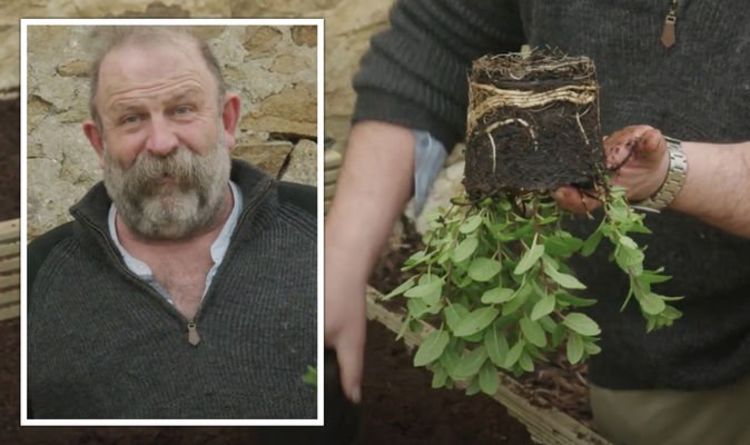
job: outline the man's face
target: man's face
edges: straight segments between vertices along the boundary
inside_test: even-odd
[[[130,229],[147,238],[158,239],[176,239],[185,237],[211,224],[221,208],[227,188],[230,162],[220,113],[216,81],[211,75],[197,48],[190,42],[176,42],[147,46],[127,46],[116,49],[107,55],[101,65],[96,103],[101,119],[101,139],[105,185],[121,216]]]

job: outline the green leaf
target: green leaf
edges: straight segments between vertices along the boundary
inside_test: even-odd
[[[430,308],[423,300],[415,298],[407,300],[407,307],[408,313],[412,318],[417,319],[421,318],[424,315],[429,312]]]
[[[464,221],[459,228],[459,232],[464,234],[468,234],[473,232],[482,224],[482,219],[480,215],[473,215]]]
[[[525,342],[523,339],[521,339],[511,348],[506,356],[505,364],[504,368],[509,369],[518,362],[524,350]]]
[[[551,336],[551,342],[554,348],[560,345],[562,341],[565,336],[569,331],[561,324],[557,324],[555,329]]]
[[[563,232],[567,235],[560,235],[551,237],[544,241],[545,252],[552,256],[563,257],[568,257],[579,250],[583,245],[583,241],[580,239],[572,236],[566,232]]]
[[[672,278],[671,276],[663,275],[656,271],[643,271],[639,278],[643,282],[650,284],[656,284],[668,281]]]
[[[461,337],[469,336],[481,331],[493,322],[499,313],[499,310],[493,307],[489,306],[476,309],[463,318],[454,331],[454,336]]]
[[[469,383],[466,388],[465,393],[467,396],[471,396],[477,394],[481,391],[478,380],[478,376],[474,376]]]
[[[429,297],[434,294],[440,294],[442,290],[442,286],[443,284],[441,280],[432,280],[423,284],[419,284],[407,290],[404,294],[405,297],[412,298],[422,298]]]
[[[525,252],[521,259],[518,263],[513,273],[517,275],[521,275],[527,271],[537,263],[544,253],[545,246],[541,244],[537,244],[530,249]]]
[[[599,244],[602,239],[603,235],[601,231],[597,229],[597,230],[588,237],[584,242],[581,248],[580,253],[582,256],[587,257],[591,255],[595,251]]]
[[[462,356],[453,373],[461,380],[464,380],[475,376],[487,359],[487,354],[484,346],[480,346],[475,349],[467,353]]]
[[[407,290],[404,294],[405,297],[410,298],[418,298],[423,300],[428,305],[433,305],[439,300],[442,294],[443,282],[440,280],[432,280],[425,284],[420,284]]]
[[[596,344],[591,341],[585,341],[584,344],[584,348],[587,354],[590,355],[595,355],[601,352],[601,348]]]
[[[468,336],[462,337],[460,338],[463,340],[469,343],[478,343],[483,341],[484,335],[484,331],[480,331],[476,333]]]
[[[456,248],[453,252],[453,260],[455,263],[459,263],[467,259],[474,253],[476,249],[479,244],[479,239],[475,236],[470,236],[463,240]]]
[[[633,250],[638,250],[638,246],[633,239],[626,235],[622,235],[618,240],[618,243],[622,245],[624,247]]]
[[[449,343],[440,357],[438,362],[446,371],[451,378],[455,379],[455,370],[460,361],[460,354],[463,347],[463,344],[454,338]]]
[[[444,387],[446,383],[448,378],[448,374],[446,370],[441,366],[437,365],[433,370],[433,376],[431,386],[434,389],[436,389]]]
[[[415,285],[416,277],[417,276],[413,276],[403,283],[381,298],[384,300],[388,300],[396,296],[401,294],[410,289]]]
[[[424,262],[431,257],[431,253],[429,256],[424,249],[411,255],[404,263],[404,269],[409,269],[414,267]]]
[[[572,305],[578,307],[587,307],[596,304],[597,300],[593,299],[578,297],[573,295],[566,291],[560,291],[555,293],[556,299],[559,302],[567,303],[568,305]]]
[[[544,273],[548,276],[554,281],[562,287],[569,289],[584,289],[587,287],[582,283],[575,277],[571,275],[560,272],[554,268],[550,267],[550,262],[545,262]]]
[[[516,291],[509,302],[503,306],[502,311],[503,316],[509,315],[513,313],[517,310],[524,305],[528,298],[531,294],[533,290],[533,286],[530,282],[526,282]]]
[[[545,294],[534,306],[531,313],[530,318],[532,321],[536,321],[549,314],[554,310],[556,301],[554,294]]]
[[[515,293],[513,289],[508,288],[504,288],[499,286],[486,291],[482,294],[481,298],[481,302],[485,304],[492,304],[503,303],[511,300]]]
[[[563,324],[572,330],[584,336],[594,336],[600,334],[601,331],[597,323],[589,317],[582,313],[574,312],[566,315]]]
[[[488,362],[483,365],[480,371],[478,381],[481,391],[490,396],[494,395],[497,391],[498,387],[498,381],[499,381],[496,368]]]
[[[443,312],[444,313],[446,322],[451,331],[455,332],[462,319],[466,317],[469,313],[469,310],[464,306],[459,303],[453,303],[448,305]]]
[[[630,269],[636,277],[642,273],[642,265],[644,258],[644,253],[637,248],[633,249],[624,245],[619,245],[615,250],[614,254],[615,260],[619,267],[626,271]]]
[[[569,336],[567,342],[566,348],[566,352],[567,358],[570,363],[574,365],[578,363],[583,356],[584,348],[584,343],[580,335],[572,331]]]
[[[468,267],[468,274],[474,281],[484,282],[488,281],[500,272],[501,268],[500,262],[487,258],[475,258]]]
[[[495,322],[492,328],[485,331],[484,344],[488,355],[490,359],[496,366],[503,367],[509,348],[507,341],[501,329],[497,328],[499,323]]]
[[[419,347],[414,358],[414,366],[417,367],[426,365],[438,359],[443,353],[450,339],[450,335],[446,332],[441,330],[434,331],[426,337]]]
[[[553,334],[556,330],[558,325],[551,317],[547,316],[542,316],[538,321],[538,322],[547,333]]]
[[[534,370],[534,365],[532,360],[528,353],[524,351],[519,359],[518,363],[523,370],[529,372],[533,372]]]
[[[530,343],[539,347],[544,347],[547,342],[546,335],[542,327],[537,323],[532,321],[525,317],[520,320],[520,324],[521,330],[524,336]]]
[[[317,386],[317,371],[315,367],[308,365],[306,371],[302,377],[303,382],[308,385]]]
[[[663,299],[656,295],[650,292],[645,292],[647,293],[642,294],[638,299],[641,309],[647,314],[652,315],[657,315],[664,311],[666,305]]]

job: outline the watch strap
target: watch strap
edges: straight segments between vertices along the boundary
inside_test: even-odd
[[[650,197],[634,204],[638,207],[659,211],[669,206],[683,187],[686,179],[688,167],[687,159],[682,148],[682,141],[665,136],[669,158],[669,168],[664,182],[658,190]]]

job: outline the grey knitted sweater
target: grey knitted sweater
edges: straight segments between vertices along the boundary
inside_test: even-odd
[[[277,182],[249,165],[234,161],[231,179],[243,190],[243,210],[224,259],[194,321],[201,340],[195,347],[188,342],[188,321],[157,292],[127,269],[107,232],[107,213],[110,201],[101,183],[97,185],[71,210],[76,220],[49,232],[29,244],[28,369],[31,416],[43,418],[316,418],[315,390],[301,381],[307,366],[316,364],[316,196],[313,188]]]
[[[676,46],[666,50],[658,40],[671,0],[637,0],[610,2],[595,0],[548,1],[471,0],[398,0],[391,13],[392,28],[374,37],[353,84],[358,94],[354,120],[381,120],[429,131],[450,147],[463,136],[467,103],[467,71],[472,59],[484,54],[518,50],[521,43],[557,47],[572,55],[588,55],[595,61],[601,86],[601,117],[604,134],[628,125],[649,124],[679,139],[722,143],[750,140],[750,4],[743,0],[710,1],[679,0]],[[668,211],[646,217],[653,234],[638,239],[647,245],[647,267],[665,266],[674,279],[655,288],[661,293],[687,297],[675,305],[685,314],[673,327],[646,334],[643,320],[633,304],[623,313],[618,312],[628,286],[622,274],[608,261],[606,248],[588,260],[576,259],[574,266],[592,296],[600,300],[590,311],[602,326],[602,353],[591,360],[590,377],[597,384],[612,388],[706,388],[726,384],[750,373],[750,240],[734,237],[691,218]],[[575,221],[572,229],[582,235],[593,231],[593,223]]]

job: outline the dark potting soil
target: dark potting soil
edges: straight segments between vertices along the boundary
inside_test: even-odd
[[[20,214],[20,125],[20,104],[17,98],[16,100],[0,101],[0,221],[18,218]]]
[[[529,58],[516,55],[488,56],[475,60],[470,77],[470,102],[468,131],[466,145],[466,177],[463,184],[473,201],[507,192],[515,194],[528,191],[545,191],[572,184],[589,188],[600,181],[602,166],[601,134],[596,93],[596,77],[593,63],[587,58],[568,58],[558,52],[537,50]],[[571,100],[549,99],[560,95],[570,95]]]

